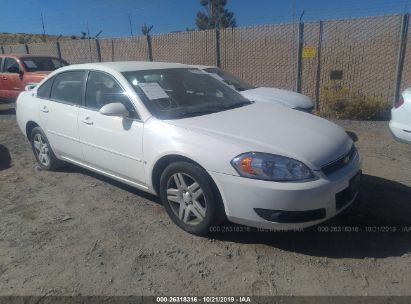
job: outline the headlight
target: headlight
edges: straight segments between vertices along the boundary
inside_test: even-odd
[[[264,180],[277,181],[281,182],[284,181],[298,181],[313,178],[313,174],[309,168],[301,162],[287,157],[264,153],[250,152],[239,155],[230,162],[240,175],[240,176],[245,177]]]

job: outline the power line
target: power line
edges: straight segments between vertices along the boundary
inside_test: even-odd
[[[64,11],[65,14],[71,14],[79,12],[90,11],[95,11],[101,9],[99,8],[107,7],[112,5],[116,5],[117,6],[121,3],[132,1],[133,0],[117,0],[114,2],[110,0],[106,2],[105,3],[88,7],[83,7],[79,9]],[[27,21],[27,17],[21,18],[15,18],[9,19],[5,18],[5,20],[2,16],[2,21],[5,22],[17,22],[21,23],[22,22]],[[57,19],[62,18],[57,14],[53,14],[47,17],[49,18],[47,19],[52,20],[53,18]]]
[[[88,21],[93,21],[109,19],[114,17],[126,15],[131,13],[132,12],[137,12],[151,8],[160,6],[174,2],[178,1],[176,0],[164,0],[166,1],[162,1],[148,5],[144,7],[141,7],[131,10],[124,11],[120,13],[107,15],[103,16],[98,16],[100,17],[88,19]],[[81,22],[69,22],[71,23],[59,24],[56,25],[52,28],[59,28],[57,29],[71,27],[75,25],[80,25],[83,23]]]

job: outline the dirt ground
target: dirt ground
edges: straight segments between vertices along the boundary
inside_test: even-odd
[[[394,141],[389,133],[386,122],[363,122],[341,121],[337,122],[347,130],[356,134],[364,171],[363,186],[354,208],[323,225],[301,232],[264,232],[228,224],[222,227],[230,232],[217,233],[211,238],[203,238],[190,235],[177,228],[170,220],[157,198],[116,182],[70,165],[58,172],[48,172],[38,170],[28,142],[19,131],[11,105],[0,105],[0,143],[10,151],[13,166],[0,172],[0,295],[411,295],[411,197],[411,147]]]

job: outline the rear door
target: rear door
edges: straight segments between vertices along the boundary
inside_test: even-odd
[[[19,73],[22,69],[18,61],[14,58],[8,57],[4,57],[3,68],[1,78],[3,95],[5,99],[13,101],[16,99],[20,92],[24,90],[23,73]]]
[[[38,88],[37,95],[40,107],[41,125],[46,134],[54,152],[60,156],[72,160],[82,162],[83,158],[81,148],[79,141],[78,128],[78,118],[79,106],[82,101],[82,96],[83,84],[85,72],[81,70],[69,71],[60,73],[47,81]]]

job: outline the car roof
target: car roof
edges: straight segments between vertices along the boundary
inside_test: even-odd
[[[114,70],[121,73],[122,72],[142,70],[166,69],[175,68],[192,68],[194,66],[177,63],[158,62],[140,61],[122,61],[124,62],[118,61],[120,62],[109,62],[77,64],[70,65],[65,67],[59,70],[84,69],[89,69],[108,70]]]
[[[195,67],[202,70],[209,68],[218,68],[216,66],[212,66],[200,65],[194,65],[194,67]]]

